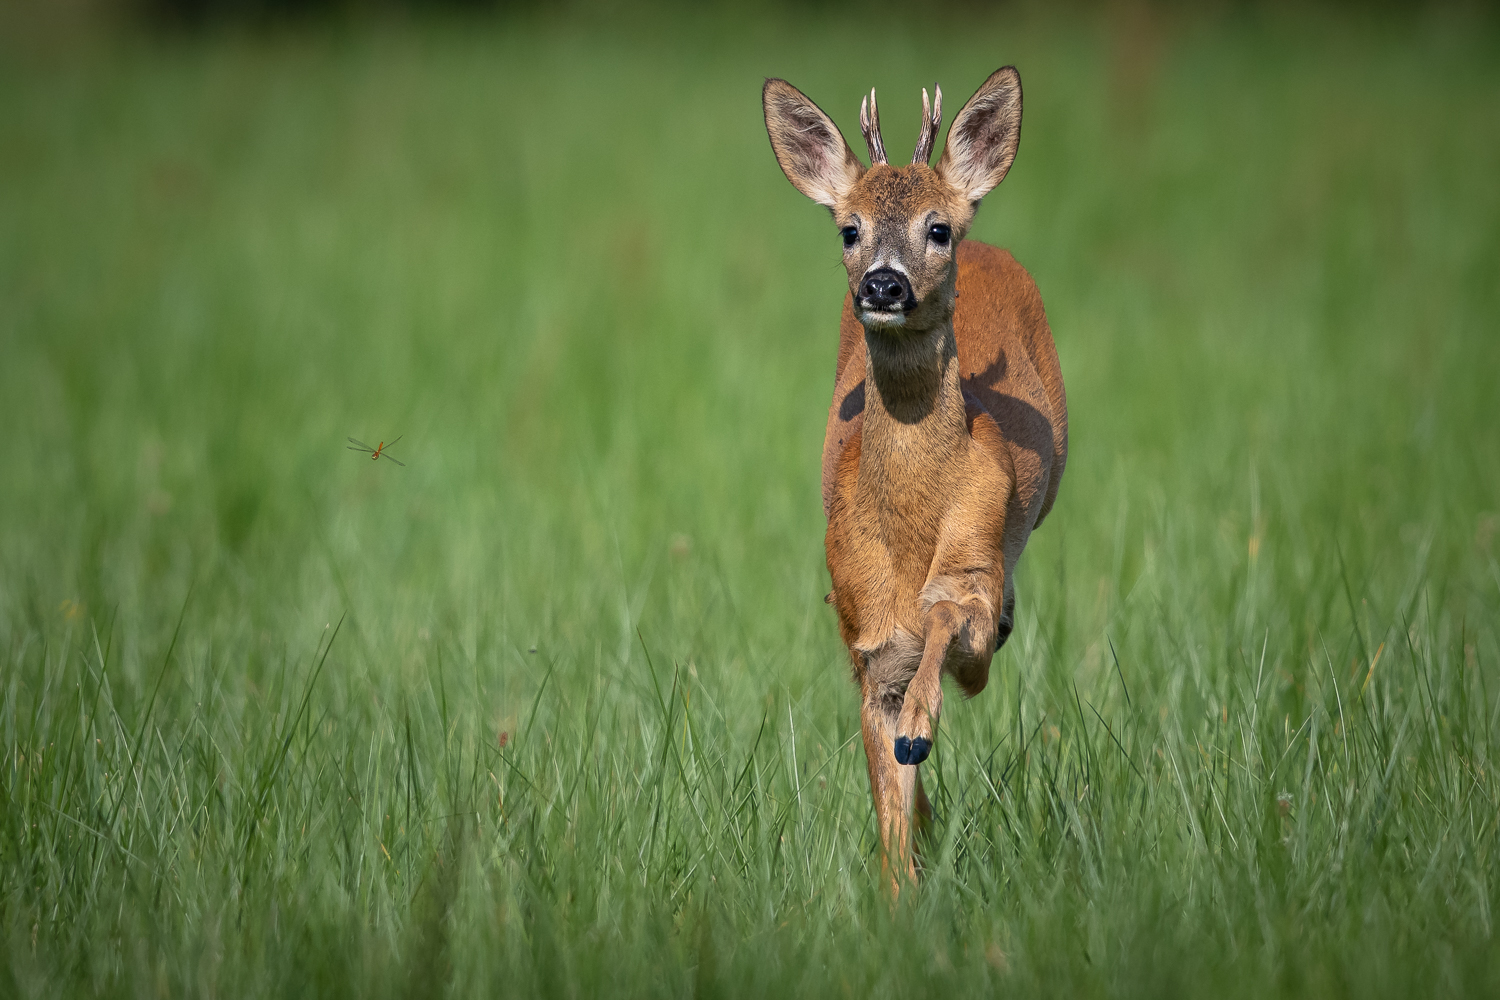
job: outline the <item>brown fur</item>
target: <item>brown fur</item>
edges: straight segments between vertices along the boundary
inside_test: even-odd
[[[957,116],[939,165],[849,167],[850,154],[830,120],[790,85],[771,80],[766,87],[767,123],[779,160],[795,186],[830,206],[839,227],[857,229],[857,239],[844,251],[851,282],[841,324],[836,380],[823,451],[823,501],[828,520],[826,552],[840,628],[862,693],[862,730],[888,876],[894,889],[916,874],[911,854],[912,813],[929,814],[916,766],[898,763],[891,747],[899,740],[931,742],[942,705],[941,673],[949,673],[967,696],[977,694],[987,683],[990,660],[1013,624],[1013,571],[1030,534],[1052,507],[1066,460],[1067,424],[1064,384],[1039,294],[1031,278],[1007,251],[963,239],[981,196],[1001,181],[1015,154],[1021,113],[1019,77],[1009,67],[992,75]],[[881,312],[860,295],[861,279],[884,266],[897,268],[911,287],[911,303]],[[951,240],[932,236],[937,224],[951,227]]]

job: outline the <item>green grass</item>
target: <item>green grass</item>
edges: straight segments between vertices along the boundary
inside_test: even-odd
[[[1500,707],[1500,34],[1494,21],[1438,12],[1370,21],[1236,9],[1208,18],[957,12],[884,35],[872,57],[866,20],[775,12],[738,21],[615,13],[59,42],[12,34],[0,70],[0,994],[175,996],[1011,995],[1174,996],[1493,994],[1500,986],[1497,741]],[[844,279],[830,222],[779,174],[757,103],[763,76],[787,76],[853,129],[860,89],[879,86],[892,150],[915,141],[918,88],[939,78],[953,108],[997,65],[1014,62],[1026,80],[1026,126],[1015,170],[980,212],[974,236],[1012,248],[1043,290],[1069,390],[1073,443],[1058,505],[1021,563],[1017,627],[979,699],[951,703],[925,776],[938,809],[922,887],[892,912],[881,894],[855,698],[826,592],[817,472]],[[403,469],[343,449],[400,435]]]

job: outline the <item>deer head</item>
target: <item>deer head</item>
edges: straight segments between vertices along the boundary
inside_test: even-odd
[[[831,119],[799,90],[780,79],[768,79],[763,91],[764,114],[772,146],[783,172],[798,190],[831,210],[841,238],[856,313],[866,328],[898,335],[931,329],[951,319],[957,271],[956,249],[969,227],[982,197],[1001,182],[1017,154],[1022,108],[1021,80],[1014,67],[1005,67],[992,74],[956,115],[936,169],[927,165],[941,121],[941,90],[931,106],[924,89],[922,127],[911,164],[893,168],[886,160],[874,90],[861,105],[860,120],[872,164],[864,167]]]

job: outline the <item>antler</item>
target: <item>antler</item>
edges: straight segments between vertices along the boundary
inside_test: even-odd
[[[933,150],[937,134],[941,125],[942,113],[941,103],[942,97],[940,86],[934,84],[935,100],[930,107],[926,88],[922,92],[922,119],[921,128],[913,157],[912,163],[927,163]]]
[[[869,98],[861,100],[860,119],[861,128],[869,150],[871,165],[888,163],[880,131],[879,121],[874,89],[872,88]]]

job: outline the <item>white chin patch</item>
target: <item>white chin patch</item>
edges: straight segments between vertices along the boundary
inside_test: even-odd
[[[887,327],[900,327],[905,325],[906,315],[903,311],[891,311],[863,310],[862,315],[862,320],[867,325]]]

